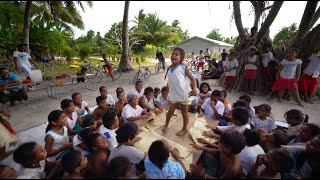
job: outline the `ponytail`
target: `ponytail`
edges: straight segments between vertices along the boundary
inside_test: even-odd
[[[46,128],[46,133],[53,128],[53,125],[49,122],[48,126]]]

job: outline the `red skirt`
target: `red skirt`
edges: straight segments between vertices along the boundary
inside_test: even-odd
[[[113,69],[112,70],[112,66],[110,65],[104,65],[104,67],[106,67],[108,71],[109,74],[111,74]]]
[[[282,89],[297,89],[298,87],[297,81],[296,78],[289,79],[285,79],[281,77],[278,77],[280,78],[276,81],[275,82],[272,87],[272,91],[276,91]]]
[[[244,79],[256,79],[257,77],[257,70],[254,70],[248,69],[244,71]]]
[[[308,94],[312,94],[316,91],[317,85],[319,81],[319,79],[317,78],[311,78],[313,77],[306,74],[303,74],[302,78],[299,84],[299,90],[303,92],[307,92]]]
[[[229,83],[233,83],[234,82],[236,77],[234,76],[226,76],[225,79],[225,81]]]
[[[200,62],[198,65],[198,67],[200,67],[204,68],[205,63],[204,62]]]
[[[263,73],[269,74],[270,72],[270,68],[268,67],[263,67],[262,70]]]

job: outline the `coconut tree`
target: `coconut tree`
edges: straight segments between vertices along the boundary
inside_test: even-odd
[[[128,71],[132,69],[131,64],[129,58],[129,37],[128,30],[129,32],[128,23],[129,3],[131,1],[125,1],[124,12],[123,18],[122,35],[122,54],[120,62],[119,67],[122,71]]]

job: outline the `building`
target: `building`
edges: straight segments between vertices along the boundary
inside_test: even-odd
[[[220,53],[222,53],[222,49],[226,49],[227,52],[234,47],[232,45],[221,41],[195,36],[193,37],[188,39],[184,41],[177,45],[177,46],[183,48],[186,54],[191,54],[193,51],[195,54],[199,54],[200,50],[204,50],[202,51],[205,52],[207,48],[208,48],[211,53],[211,57],[214,57],[214,54],[216,54],[216,57],[220,57]]]

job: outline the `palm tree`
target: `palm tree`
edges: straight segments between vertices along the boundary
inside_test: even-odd
[[[127,71],[132,69],[131,64],[129,58],[129,37],[128,30],[129,32],[128,23],[129,3],[131,1],[125,1],[124,13],[123,18],[122,36],[122,54],[120,62],[119,67],[122,71]]]

